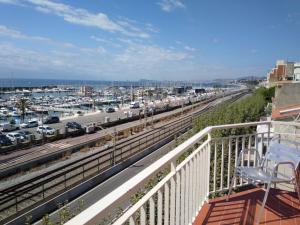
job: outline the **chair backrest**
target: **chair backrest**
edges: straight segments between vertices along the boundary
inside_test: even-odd
[[[266,153],[264,157],[266,162],[270,161],[276,164],[276,163],[283,162],[291,162],[294,164],[295,168],[297,167],[300,161],[300,143],[293,141],[292,141],[285,139],[281,139],[277,137],[275,137],[270,141],[269,146]]]

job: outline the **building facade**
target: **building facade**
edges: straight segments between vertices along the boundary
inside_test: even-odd
[[[285,82],[300,81],[300,62],[286,62],[283,60],[278,60],[275,67],[271,69],[267,76],[268,84],[269,87],[275,86],[277,82]]]

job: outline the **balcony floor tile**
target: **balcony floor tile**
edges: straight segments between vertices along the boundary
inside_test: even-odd
[[[226,202],[225,197],[216,198],[211,200],[203,206],[194,223],[194,225],[206,224],[213,225],[234,225],[232,224],[241,225],[248,225],[255,224],[255,219],[258,214],[265,192],[261,189],[255,188],[249,190],[233,194],[228,202]],[[268,198],[263,215],[259,224],[268,225],[300,225],[300,204],[296,193],[275,189],[271,189]]]

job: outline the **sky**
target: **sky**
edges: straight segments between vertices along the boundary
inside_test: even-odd
[[[75,79],[90,80],[137,80],[141,79],[162,80],[195,80],[195,81],[253,76],[264,76],[274,65],[278,59],[300,61],[299,41],[300,37],[300,0],[294,0],[182,0],[0,0],[0,78],[9,78]]]

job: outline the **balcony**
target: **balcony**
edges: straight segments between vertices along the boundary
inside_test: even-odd
[[[285,130],[292,131],[288,127],[293,126],[296,135],[299,124],[286,122],[273,122],[267,121],[241,124],[232,124],[209,127],[202,130],[178,146],[166,155],[113,191],[105,197],[69,221],[67,225],[88,224],[148,224],[152,225],[159,224],[254,224],[255,215],[262,201],[264,191],[240,179],[234,180],[234,187],[241,191],[233,194],[229,202],[222,197],[228,189],[233,170],[237,163],[238,152],[246,148],[256,148],[261,155],[266,149],[273,134],[270,130],[275,127]],[[263,224],[300,224],[300,209],[299,202],[295,193],[277,188],[271,190],[261,222]],[[249,167],[256,166],[257,156],[255,152],[242,155],[243,165]],[[139,191],[139,200],[133,203],[131,197]],[[290,134],[282,132],[277,132],[282,136]]]

